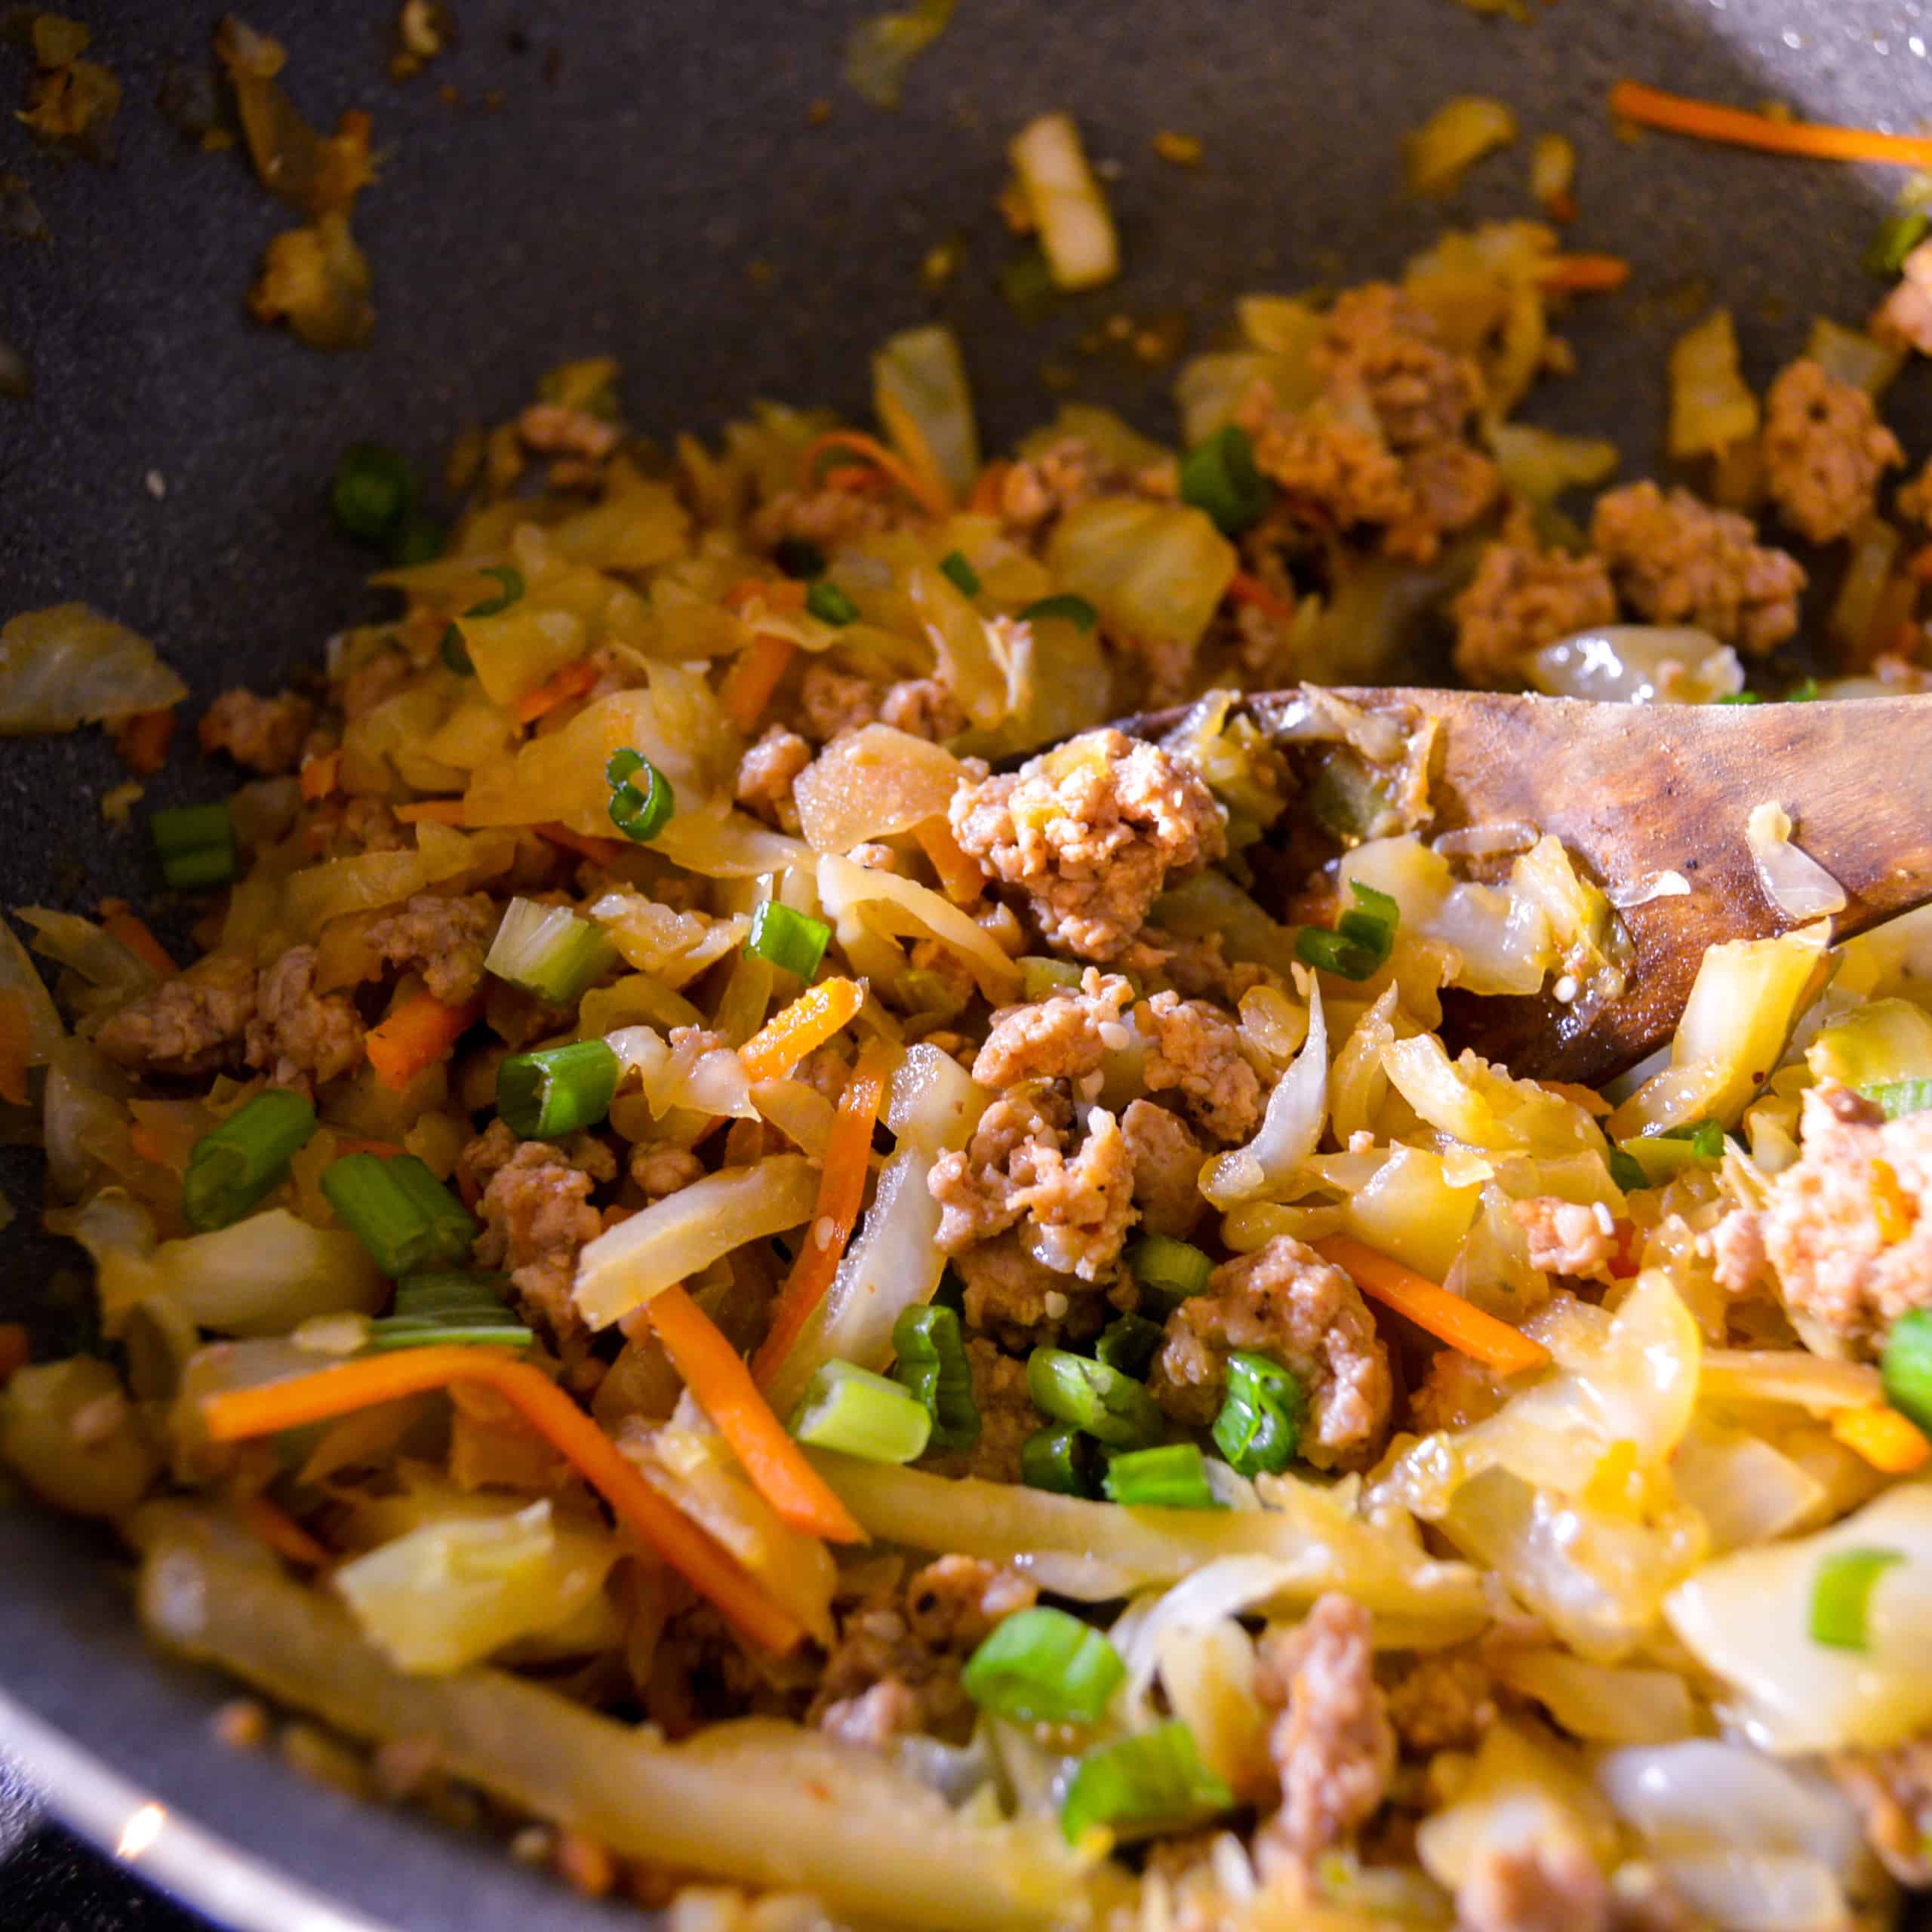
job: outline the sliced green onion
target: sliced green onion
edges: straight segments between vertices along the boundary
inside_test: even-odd
[[[1859,1090],[1862,1096],[1879,1106],[1887,1120],[1896,1119],[1905,1115],[1932,1109],[1932,1079],[1917,1078],[1861,1086]]]
[[[807,581],[822,576],[826,568],[827,561],[821,548],[808,540],[795,537],[782,537],[774,546],[772,555],[779,568],[789,578]]]
[[[1017,614],[1017,621],[1030,623],[1055,620],[1070,623],[1083,632],[1091,631],[1097,622],[1097,613],[1094,605],[1084,598],[1069,592],[1044,597],[1026,606]]]
[[[522,573],[513,565],[484,566],[478,574],[495,579],[502,587],[500,594],[470,606],[463,614],[466,617],[481,618],[502,614],[523,597],[526,587]]]
[[[618,829],[634,842],[647,843],[656,838],[675,812],[675,795],[669,780],[638,751],[625,746],[614,752],[607,763],[605,777],[613,789],[608,814]],[[634,782],[642,775],[643,789]]]
[[[812,583],[807,592],[806,608],[810,615],[830,625],[841,626],[856,622],[860,614],[857,608],[844,592],[833,583],[823,578]]]
[[[1649,1187],[1652,1184],[1641,1164],[1620,1147],[1612,1147],[1609,1155],[1608,1167],[1611,1178],[1619,1189],[1626,1193]]]
[[[466,1260],[478,1230],[469,1213],[420,1159],[407,1154],[386,1158],[359,1152],[339,1158],[322,1170],[320,1189],[341,1221],[358,1238],[383,1273],[395,1279]]]
[[[1104,1480],[1105,1494],[1111,1501],[1128,1506],[1210,1509],[1223,1506],[1214,1493],[1207,1472],[1206,1460],[1198,1445],[1189,1441],[1151,1447],[1114,1455],[1108,1464]]]
[[[1370,978],[1387,961],[1400,915],[1397,902],[1389,895],[1355,881],[1349,881],[1357,905],[1340,913],[1333,932],[1315,927],[1302,928],[1297,937],[1297,955],[1303,963],[1356,982]]]
[[[959,1315],[950,1307],[918,1304],[903,1310],[894,1324],[892,1341],[896,1358],[892,1376],[921,1401],[933,1417],[930,1446],[936,1453],[962,1454],[977,1442],[981,1428]]]
[[[1815,678],[1807,675],[1786,692],[1783,702],[1798,703],[1818,701],[1822,696]]]
[[[419,513],[410,515],[389,546],[389,558],[392,567],[408,568],[435,561],[443,554],[447,542],[447,533],[443,525],[433,517]]]
[[[531,1330],[512,1315],[503,1297],[505,1277],[478,1277],[453,1271],[410,1275],[398,1282],[391,1314],[371,1324],[365,1347],[376,1352],[423,1346],[459,1344],[523,1348],[534,1339]]]
[[[561,906],[551,906],[520,897],[513,899],[505,912],[485,962],[487,971],[553,1004],[575,1005],[584,990],[617,961],[617,949],[599,928]]]
[[[1095,1358],[1101,1364],[1137,1380],[1143,1380],[1164,1337],[1162,1325],[1133,1312],[1121,1314],[1103,1330],[1095,1346]]]
[[[955,549],[942,559],[939,567],[941,571],[964,595],[969,598],[977,597],[981,590],[981,580],[971,564],[961,551]]]
[[[1037,1430],[1025,1439],[1020,1454],[1021,1480],[1024,1485],[1056,1494],[1096,1500],[1101,1494],[1100,1481],[1094,1470],[1095,1446],[1091,1439],[1074,1428],[1063,1426]]]
[[[358,441],[348,445],[340,458],[330,490],[330,505],[340,528],[357,541],[386,546],[404,528],[415,506],[417,488],[411,467],[401,454],[389,446],[372,441]]]
[[[1029,1392],[1036,1407],[1051,1419],[1069,1423],[1112,1447],[1134,1449],[1155,1441],[1163,1429],[1161,1414],[1146,1388],[1137,1381],[1103,1364],[1060,1349],[1042,1346],[1034,1349],[1026,1365]]]
[[[975,1705],[993,1715],[1020,1722],[1094,1724],[1100,1718],[1126,1675],[1125,1664],[1106,1636],[1064,1611],[1038,1606],[1006,1617],[977,1647],[961,1673],[961,1684]]]
[[[1023,955],[1018,961],[1023,973],[1023,992],[1025,1001],[1030,1004],[1049,997],[1061,990],[1078,989],[1083,975],[1082,968],[1075,964],[1041,955]]]
[[[177,890],[188,890],[228,883],[236,872],[236,850],[233,823],[226,801],[209,804],[159,810],[149,817],[150,829],[168,884]]]
[[[1887,1401],[1922,1430],[1932,1431],[1932,1309],[1911,1309],[1900,1316],[1891,1325],[1882,1350],[1881,1364],[1882,1386]]]
[[[605,1120],[621,1073],[621,1062],[604,1040],[593,1038],[506,1057],[498,1066],[496,1090],[497,1112],[519,1139],[554,1139]]]
[[[1876,277],[1889,279],[1901,274],[1906,259],[1927,235],[1929,223],[1927,214],[1921,210],[1892,215],[1881,222],[1862,258],[1862,266]]]
[[[475,675],[475,666],[459,627],[452,623],[446,627],[440,641],[440,654],[445,666],[457,675],[466,676]]]
[[[792,1436],[810,1446],[836,1451],[870,1461],[903,1464],[924,1454],[931,1435],[933,1417],[924,1403],[898,1383],[843,1360],[835,1359],[821,1366],[811,1379],[788,1425]]]
[[[1712,1168],[1721,1164],[1726,1139],[1721,1124],[1712,1119],[1678,1126],[1654,1134],[1632,1137],[1618,1143],[1620,1150],[1637,1164],[1651,1186],[1660,1186],[1690,1168]]]
[[[831,928],[825,923],[774,900],[763,903],[755,912],[746,945],[746,952],[809,981],[816,975],[832,935]]]
[[[1815,1576],[1810,1607],[1810,1633],[1815,1643],[1835,1648],[1863,1652],[1868,1647],[1867,1614],[1869,1596],[1878,1577],[1886,1570],[1905,1560],[1903,1552],[1892,1549],[1856,1548],[1834,1551],[1820,1560]]]
[[[1254,464],[1251,438],[1239,426],[1230,423],[1183,455],[1178,475],[1181,500],[1206,513],[1225,536],[1238,536],[1258,521],[1268,506],[1269,489]]]
[[[1755,705],[1764,702],[1761,694],[1755,691],[1744,691],[1735,693],[1720,694],[1710,701],[1721,705]]]
[[[271,1088],[258,1094],[195,1143],[188,1158],[182,1185],[183,1214],[192,1230],[203,1233],[227,1226],[247,1214],[285,1177],[291,1157],[313,1135],[318,1121],[313,1106],[306,1098],[286,1090]]]
[[[1296,1455],[1306,1404],[1303,1385],[1290,1370],[1264,1355],[1250,1351],[1236,1351],[1229,1357],[1227,1393],[1212,1429],[1213,1439],[1231,1466],[1240,1475],[1280,1474]]]
[[[1084,1756],[1066,1789],[1060,1816],[1063,1832],[1069,1843],[1078,1844],[1094,1828],[1106,1828],[1116,1841],[1185,1829],[1233,1807],[1235,1798],[1226,1783],[1201,1762],[1191,1733],[1185,1723],[1171,1721],[1095,1749]]]
[[[1166,1312],[1182,1300],[1205,1292],[1214,1264],[1206,1252],[1188,1241],[1164,1235],[1150,1235],[1137,1241],[1127,1254],[1127,1265],[1137,1284]]]

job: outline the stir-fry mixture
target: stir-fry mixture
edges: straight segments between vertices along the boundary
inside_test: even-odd
[[[1775,808],[1750,833],[1786,935],[1712,950],[1668,1056],[1604,1092],[1535,1081],[1443,1044],[1443,993],[1614,998],[1629,951],[1615,907],[1686,881],[1594,881],[1534,824],[1438,826],[1429,725],[1322,688],[1389,675],[1431,613],[1469,680],[1634,702],[1761,702],[1745,671],[1795,635],[1808,569],[1842,579],[1820,637],[1840,681],[1758,680],[1798,698],[1917,687],[1927,480],[1879,502],[1905,454],[1875,410],[1925,295],[1909,271],[1875,336],[1826,324],[1759,398],[1719,312],[1672,355],[1673,485],[1610,481],[1619,453],[1509,420],[1535,378],[1567,365],[1561,309],[1621,272],[1521,223],[1450,235],[1394,283],[1241,304],[1239,339],[1183,371],[1181,454],[1085,407],[983,461],[958,345],[938,327],[893,337],[875,358],[877,435],[778,405],[665,453],[626,434],[605,362],[567,366],[513,422],[459,446],[454,530],[429,529],[399,458],[358,445],[335,480],[337,520],[389,555],[393,615],[331,638],[325,680],[279,696],[226,692],[198,728],[242,782],[146,821],[197,955],[181,966],[132,909],[20,909],[0,942],[0,1096],[47,1154],[47,1225],[92,1257],[98,1343],[48,1360],[9,1334],[0,1455],[42,1498],[125,1533],[154,1637],[259,1694],[222,1721],[346,1784],[489,1827],[587,1890],[681,1902],[681,1925],[1101,1926],[1836,1928],[1932,1876],[1932,1492],[1922,1483],[1932,1394],[1932,926],[1915,919],[1834,947],[1841,894]],[[156,756],[181,687],[132,634],[72,605],[7,626],[0,696],[14,728],[113,717],[131,760]],[[1302,682],[1281,733],[1264,740],[1233,692]],[[1135,736],[1103,721],[1171,706]]]

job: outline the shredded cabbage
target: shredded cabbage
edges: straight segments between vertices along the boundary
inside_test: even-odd
[[[1841,885],[1826,871],[1792,841],[1792,822],[1779,804],[1769,800],[1755,806],[1747,817],[1746,838],[1761,885],[1767,897],[1786,918],[1802,922],[1843,911],[1847,901]]]
[[[187,698],[188,688],[158,657],[147,639],[80,603],[67,603],[18,614],[0,626],[0,735],[68,732],[87,722],[112,722],[142,711],[168,709]]]

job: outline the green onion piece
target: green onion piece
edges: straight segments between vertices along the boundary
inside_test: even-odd
[[[809,981],[816,975],[832,935],[828,924],[775,901],[766,901],[756,909],[746,944],[746,952]]]
[[[892,1377],[920,1400],[933,1418],[929,1447],[936,1453],[962,1454],[977,1442],[981,1428],[958,1313],[949,1307],[918,1304],[903,1310],[894,1323],[891,1337],[896,1359]]]
[[[405,528],[416,503],[417,486],[411,466],[397,451],[380,443],[359,441],[348,446],[339,460],[329,493],[331,507],[340,528],[357,541],[386,546]]]
[[[607,763],[605,777],[613,789],[608,814],[618,829],[634,842],[647,843],[655,838],[675,812],[675,795],[669,780],[638,751],[626,746],[614,752]],[[634,781],[641,774],[645,781],[641,791]]]
[[[1397,903],[1389,895],[1355,881],[1349,881],[1357,905],[1340,913],[1333,932],[1315,927],[1302,928],[1297,937],[1297,955],[1304,963],[1356,982],[1370,978],[1387,961],[1400,915]]]
[[[1038,1430],[1026,1438],[1020,1451],[1021,1481],[1025,1485],[1052,1493],[1092,1499],[1098,1498],[1101,1488],[1093,1469],[1094,1446],[1090,1438],[1072,1427],[1063,1426]]]
[[[1820,700],[1821,694],[1815,678],[1807,675],[1786,694],[1784,701],[1789,703],[1813,702]]]
[[[457,675],[466,676],[475,675],[475,666],[459,627],[452,623],[446,627],[440,642],[440,654],[445,666]]]
[[[519,1139],[554,1139],[605,1120],[622,1070],[618,1057],[602,1039],[592,1038],[507,1057],[499,1064],[496,1089],[497,1112]]]
[[[860,614],[857,608],[842,590],[827,580],[821,579],[812,583],[807,593],[806,609],[811,615],[824,623],[840,627],[857,621]]]
[[[1744,691],[1736,693],[1721,694],[1711,701],[1718,705],[1755,705],[1764,702],[1761,694],[1755,691]]]
[[[1178,474],[1181,500],[1206,513],[1225,536],[1236,537],[1257,522],[1267,507],[1269,489],[1254,465],[1251,438],[1238,425],[1229,424],[1183,455]]]
[[[1632,1137],[1617,1143],[1620,1151],[1637,1164],[1651,1186],[1661,1186],[1689,1168],[1712,1168],[1721,1162],[1724,1143],[1723,1128],[1716,1122],[1704,1122],[1656,1134]]]
[[[931,1434],[933,1417],[924,1403],[899,1383],[842,1359],[825,1363],[813,1376],[787,1426],[793,1437],[810,1446],[839,1451],[870,1461],[903,1464],[924,1454]]]
[[[1151,1234],[1138,1241],[1127,1254],[1127,1265],[1137,1284],[1168,1312],[1180,1301],[1205,1291],[1214,1265],[1208,1254],[1192,1244],[1173,1237]]]
[[[1058,991],[1078,989],[1082,979],[1082,968],[1074,964],[1041,955],[1023,955],[1017,962],[1022,969],[1023,1000],[1030,1004],[1049,997]]]
[[[828,564],[822,549],[808,540],[792,536],[780,539],[773,547],[773,559],[786,576],[795,580],[808,580],[822,577]]]
[[[168,884],[177,890],[189,890],[227,883],[235,877],[237,861],[233,823],[226,801],[209,804],[159,810],[150,815],[149,827]]]
[[[257,1094],[195,1143],[190,1152],[182,1184],[183,1215],[195,1232],[206,1232],[227,1226],[251,1211],[286,1174],[290,1158],[314,1134],[318,1120],[309,1101],[287,1090],[269,1088]]]
[[[1862,258],[1862,266],[1875,276],[1888,280],[1901,274],[1906,259],[1926,236],[1929,224],[1927,213],[1921,211],[1894,214],[1881,222]]]
[[[1119,1653],[1103,1634],[1064,1611],[1040,1606],[1021,1611],[1004,1618],[977,1647],[961,1673],[961,1684],[976,1706],[997,1716],[1022,1722],[1093,1724],[1100,1719],[1127,1673]]]
[[[1211,1509],[1223,1506],[1214,1493],[1208,1476],[1205,1458],[1198,1445],[1188,1441],[1146,1447],[1115,1455],[1108,1463],[1104,1480],[1105,1494],[1114,1503],[1128,1506]]]
[[[1881,1361],[1882,1387],[1887,1401],[1922,1430],[1932,1431],[1932,1309],[1911,1309],[1900,1316],[1891,1325],[1883,1347]]]
[[[1620,1147],[1613,1147],[1609,1155],[1608,1166],[1611,1178],[1619,1189],[1627,1193],[1649,1187],[1651,1183],[1642,1165]]]
[[[1187,1828],[1233,1807],[1235,1796],[1224,1782],[1202,1764],[1191,1733],[1184,1723],[1171,1721],[1097,1748],[1083,1757],[1066,1789],[1060,1816],[1063,1832],[1069,1843],[1077,1844],[1096,1827],[1107,1829],[1116,1841]]]
[[[503,915],[485,962],[488,971],[555,1005],[574,1006],[584,990],[616,962],[617,949],[598,927],[561,906],[549,906],[520,897],[512,900]]]
[[[981,580],[971,564],[960,550],[955,549],[942,559],[939,567],[941,571],[964,595],[969,598],[978,596],[981,588]]]
[[[1103,1331],[1095,1346],[1095,1358],[1104,1365],[1140,1381],[1144,1379],[1164,1337],[1162,1325],[1131,1312],[1121,1314]]]
[[[1157,1440],[1163,1429],[1161,1414],[1143,1385],[1106,1364],[1060,1349],[1042,1346],[1033,1349],[1027,1364],[1028,1390],[1036,1407],[1051,1419],[1069,1423],[1112,1447],[1142,1447]]]
[[[1829,1647],[1863,1652],[1868,1647],[1867,1614],[1869,1596],[1878,1577],[1884,1571],[1905,1560],[1903,1552],[1892,1549],[1851,1548],[1832,1552],[1820,1560],[1815,1576],[1810,1607],[1810,1633],[1814,1642]]]
[[[1917,1078],[1860,1086],[1861,1095],[1878,1106],[1889,1120],[1932,1109],[1932,1079]]]
[[[1098,620],[1095,607],[1084,598],[1069,593],[1047,596],[1029,604],[1017,613],[1017,621],[1030,623],[1055,620],[1070,623],[1082,632],[1092,631]]]
[[[386,1158],[358,1152],[333,1161],[320,1174],[320,1189],[339,1217],[362,1243],[383,1273],[395,1279],[466,1260],[478,1230],[469,1214],[421,1160],[408,1154]]]
[[[1213,1438],[1232,1468],[1243,1476],[1281,1473],[1295,1457],[1306,1405],[1303,1387],[1291,1371],[1264,1355],[1250,1351],[1236,1351],[1229,1357],[1227,1392],[1212,1429]]]
[[[522,598],[525,592],[525,581],[520,571],[512,565],[483,566],[479,574],[495,579],[502,586],[501,594],[469,607],[463,614],[469,617],[487,617],[501,614]]]
[[[391,1314],[371,1324],[365,1347],[375,1352],[417,1346],[457,1344],[524,1348],[534,1339],[531,1330],[512,1315],[503,1298],[505,1277],[478,1277],[453,1271],[411,1275],[398,1282]]]

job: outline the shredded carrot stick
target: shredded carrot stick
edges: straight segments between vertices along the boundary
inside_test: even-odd
[[[1542,1345],[1393,1260],[1351,1238],[1333,1235],[1312,1244],[1323,1257],[1349,1275],[1364,1293],[1460,1352],[1507,1376],[1546,1364],[1550,1358]]]
[[[1245,571],[1236,571],[1229,582],[1226,595],[1233,601],[1253,606],[1269,618],[1284,623],[1294,617],[1294,608],[1260,577]]]
[[[948,819],[937,814],[913,828],[913,836],[932,866],[948,898],[958,906],[972,903],[984,889],[986,878],[978,865],[964,853],[952,831]]]
[[[544,840],[606,866],[617,860],[635,851],[636,848],[623,841],[581,834],[560,823],[546,823],[531,828]]]
[[[773,614],[792,614],[804,610],[808,592],[806,584],[794,580],[747,578],[737,580],[726,589],[722,601],[734,614],[740,614],[754,601],[759,601]]]
[[[979,472],[968,502],[968,509],[974,514],[996,515],[1000,507],[1005,481],[1011,466],[999,460],[987,463]]]
[[[342,755],[339,749],[315,755],[303,760],[299,773],[300,794],[304,801],[313,803],[328,796],[336,790],[339,783]]]
[[[811,986],[775,1016],[738,1051],[746,1077],[752,1083],[782,1077],[804,1058],[829,1041],[856,1016],[864,1001],[861,985],[848,978],[832,977]]]
[[[789,1651],[803,1636],[801,1628],[728,1552],[658,1494],[597,1425],[537,1367],[500,1351],[464,1346],[426,1346],[340,1363],[314,1373],[257,1387],[224,1391],[202,1398],[201,1415],[210,1438],[220,1444],[270,1435],[457,1383],[481,1383],[496,1390],[601,1494],[617,1518],[754,1641],[773,1651]]]
[[[866,1535],[850,1512],[809,1463],[760,1392],[746,1364],[733,1346],[678,1283],[654,1296],[647,1309],[650,1322],[673,1367],[731,1448],[758,1493],[788,1525],[804,1534],[840,1543],[863,1542]]]
[[[335,1143],[335,1158],[342,1158],[353,1153],[367,1153],[383,1159],[395,1158],[405,1151],[398,1144],[384,1140],[370,1138],[339,1137]]]
[[[296,1520],[266,1497],[258,1495],[242,1500],[235,1508],[244,1527],[271,1549],[298,1565],[310,1568],[324,1567],[331,1560],[331,1552]]]
[[[17,1371],[27,1365],[31,1358],[30,1339],[26,1325],[18,1323],[0,1324],[0,1386],[4,1386]]]
[[[368,1060],[383,1084],[396,1091],[405,1088],[418,1074],[447,1057],[463,1032],[481,1016],[484,1004],[480,995],[459,1005],[449,1005],[425,992],[392,1011],[365,1036]]]
[[[1613,87],[1608,100],[1611,113],[1625,120],[1709,141],[1772,152],[1836,160],[1900,165],[1920,169],[1932,168],[1932,137],[1897,135],[1855,128],[1775,119],[1766,115],[1672,94],[1626,80]]]
[[[165,1167],[170,1165],[166,1148],[153,1128],[145,1122],[136,1121],[129,1131],[128,1143],[131,1150],[140,1159],[155,1165]]]
[[[176,728],[176,714],[171,708],[139,712],[125,719],[115,728],[113,735],[115,747],[128,768],[137,776],[152,776],[162,769]]]
[[[752,1374],[758,1386],[767,1385],[786,1358],[832,1282],[863,1206],[873,1130],[884,1099],[893,1055],[889,1043],[876,1038],[863,1045],[844,1089],[825,1151],[818,1195],[803,1244],[774,1306],[768,1335],[752,1362]]]
[[[719,691],[721,705],[740,732],[749,735],[756,728],[798,648],[792,639],[771,634],[758,634],[734,661]]]
[[[872,465],[930,516],[940,519],[952,513],[950,496],[933,481],[919,476],[902,458],[873,437],[855,430],[834,429],[821,434],[808,445],[800,460],[801,487],[808,491],[817,485],[819,466],[824,456],[835,451],[849,451]]]
[[[1908,1474],[1921,1468],[1932,1454],[1932,1444],[1909,1419],[1895,1409],[1882,1406],[1839,1410],[1830,1417],[1829,1427],[1834,1438],[1853,1450],[1874,1468],[1888,1474]]]
[[[545,683],[518,699],[512,709],[518,723],[526,724],[536,721],[564,703],[586,694],[596,681],[599,672],[587,657],[564,666]]]
[[[103,921],[103,930],[150,968],[162,979],[173,977],[180,968],[144,921],[129,911],[116,912]]]
[[[0,989],[0,1098],[15,1106],[26,1106],[29,1097],[28,1081],[30,1023],[25,996],[14,989]]]
[[[413,823],[429,821],[456,828],[462,828],[466,824],[465,801],[460,798],[443,798],[417,801],[393,808],[393,816],[401,823]]]
[[[1557,256],[1537,272],[1536,280],[1543,289],[1554,292],[1603,292],[1618,288],[1627,281],[1631,272],[1630,263],[1624,258],[1606,254],[1575,254]]]

